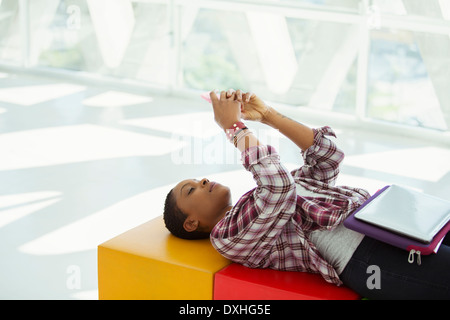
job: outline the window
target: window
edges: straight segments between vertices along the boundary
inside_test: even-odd
[[[237,88],[260,93],[264,98],[292,105],[350,113],[354,111],[355,105],[356,77],[356,63],[358,51],[358,25],[290,18],[277,14],[253,12],[240,12],[184,8],[181,23],[183,32],[182,45],[182,78],[184,87],[205,90],[213,88]]]
[[[22,29],[20,24],[19,5],[18,1],[12,0],[4,0],[0,2],[0,61],[6,61],[10,63],[19,64],[22,62],[23,38],[21,33]]]
[[[444,130],[448,129],[445,119],[450,115],[450,90],[446,89],[450,75],[450,36],[397,30],[383,29],[371,32],[371,44],[369,70],[368,101],[368,117],[415,126]]]
[[[109,1],[105,0],[40,0],[29,1],[30,47],[30,65],[42,66],[87,72],[100,75],[144,81],[160,85],[169,85],[169,45],[170,41],[168,29],[167,8],[165,4],[139,2],[124,0]]]
[[[167,1],[153,0],[0,0],[0,64],[13,64],[32,69],[61,69],[79,76],[100,75],[102,79],[131,80],[145,86],[168,89],[172,92],[201,91],[216,89],[239,88],[257,93],[264,99],[289,105],[304,110],[318,110],[330,115],[341,113],[356,121],[372,120],[449,132],[450,121],[450,94],[448,88],[450,77],[450,0],[412,0],[229,0]]]

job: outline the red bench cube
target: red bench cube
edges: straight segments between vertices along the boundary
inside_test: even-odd
[[[214,280],[214,299],[217,300],[349,300],[360,299],[360,296],[349,288],[328,283],[318,274],[313,274],[301,272],[280,271],[269,269],[251,269],[238,264],[233,263],[216,273]]]

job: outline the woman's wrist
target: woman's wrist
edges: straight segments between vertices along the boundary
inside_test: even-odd
[[[224,133],[225,132],[228,139],[232,139],[234,135],[236,135],[240,130],[247,129],[246,125],[241,121],[237,120],[231,124],[227,125],[224,129]]]
[[[279,116],[279,113],[273,108],[269,106],[267,111],[264,113],[264,117],[262,118],[261,123],[274,127],[276,124],[276,117]]]
[[[242,152],[246,149],[250,148],[250,147],[259,145],[259,141],[247,127],[244,123],[240,121],[236,121],[230,128],[224,130],[227,138],[232,144]]]
[[[250,130],[244,128],[234,140],[234,144],[236,148],[242,152],[252,147],[254,147],[260,145],[260,143],[258,140]]]

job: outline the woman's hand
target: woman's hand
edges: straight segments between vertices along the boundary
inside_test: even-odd
[[[307,149],[314,143],[314,133],[311,128],[287,117],[278,112],[273,108],[267,105],[254,94],[249,92],[244,94],[239,90],[235,91],[231,89],[226,92],[223,92],[228,99],[235,99],[242,103],[240,116],[245,120],[259,121],[279,131],[287,137],[303,150]]]
[[[229,92],[222,91],[220,94],[220,98],[218,98],[215,91],[210,92],[210,96],[214,112],[214,119],[223,130],[228,129],[232,127],[234,123],[239,122],[241,117],[241,102],[236,99],[236,92],[228,91]]]
[[[254,121],[265,122],[267,115],[271,108],[268,106],[259,98],[253,93],[249,92],[243,94],[240,90],[236,90],[235,95],[236,99],[242,103],[243,108],[241,110],[241,115],[242,119]]]

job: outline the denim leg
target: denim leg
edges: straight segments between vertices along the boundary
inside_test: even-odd
[[[408,259],[409,252],[367,237],[365,237],[348,264],[340,276],[345,285],[351,288],[364,297],[371,299],[450,299],[450,247],[443,243],[437,254],[421,257],[421,266],[416,263],[409,264]]]

